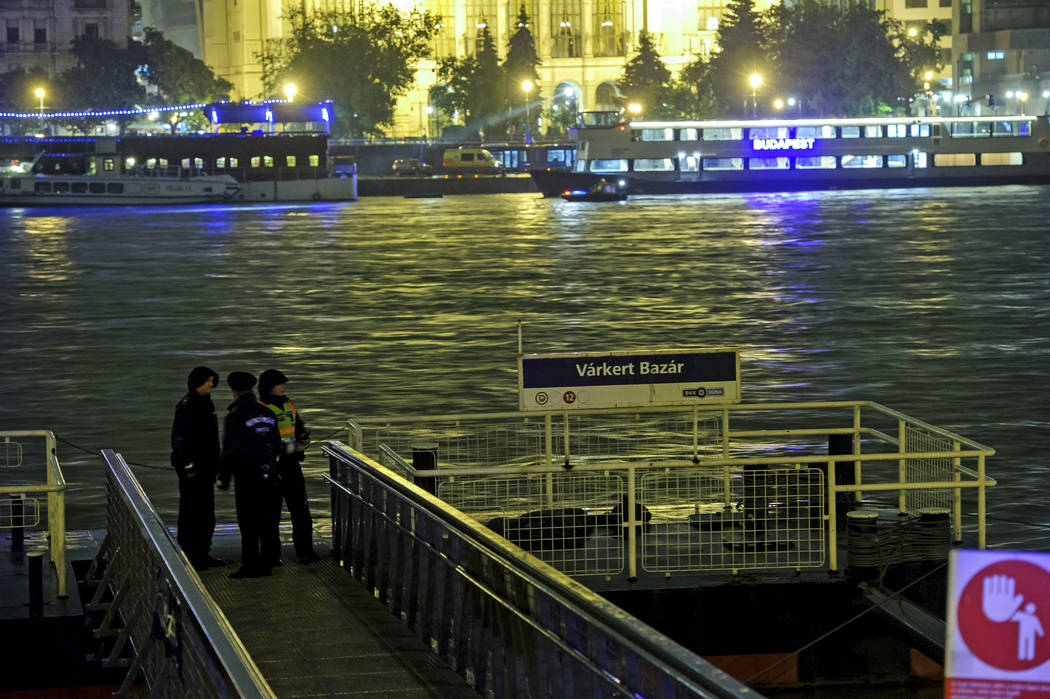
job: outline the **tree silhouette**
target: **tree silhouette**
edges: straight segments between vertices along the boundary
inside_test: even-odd
[[[526,110],[524,104],[526,99],[535,102],[542,99],[537,68],[541,63],[536,50],[526,9],[523,3],[520,8],[514,32],[508,41],[507,52],[503,64],[503,88],[502,92],[504,107],[507,111],[507,122],[509,129],[516,133],[525,133]],[[531,81],[534,87],[527,96],[521,86],[525,80]],[[530,117],[540,114],[540,109],[530,109]]]
[[[754,6],[754,0],[730,0],[719,27],[717,38],[721,51],[711,59],[707,77],[711,93],[716,97],[719,112],[724,115],[744,116],[748,113],[752,91],[748,83],[749,76],[756,72],[768,76],[765,48],[764,25]]]
[[[664,116],[671,108],[667,101],[671,78],[670,72],[655,49],[652,36],[649,32],[642,31],[639,36],[638,53],[625,65],[620,81],[620,88],[627,102],[638,102],[645,113],[651,116]]]

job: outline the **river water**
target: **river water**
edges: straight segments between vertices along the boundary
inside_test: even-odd
[[[131,462],[159,511],[173,523],[178,491],[168,464],[170,420],[190,368],[203,363],[222,373],[278,367],[290,377],[288,390],[317,438],[337,436],[347,416],[516,410],[516,321],[525,320],[527,352],[619,350],[657,347],[740,346],[744,397],[748,401],[871,399],[994,447],[987,469],[1000,483],[989,495],[991,546],[1037,550],[1050,547],[1046,485],[1050,473],[1047,395],[1050,384],[1050,187],[1012,187],[633,198],[623,203],[580,205],[530,194],[462,196],[439,199],[368,198],[345,204],[301,206],[0,210],[0,353],[6,398],[0,405],[0,429],[52,429],[63,441],[58,452],[71,487],[68,520],[71,528],[99,528],[105,515],[99,447],[116,448]],[[317,477],[325,463],[317,451],[306,462],[316,518],[327,516],[325,489]],[[232,497],[219,496],[220,521],[233,521]],[[214,397],[221,416],[229,396],[224,381]]]

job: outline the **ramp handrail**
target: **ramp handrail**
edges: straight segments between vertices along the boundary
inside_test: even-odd
[[[48,430],[22,430],[20,431],[0,431],[0,436],[7,444],[12,438],[35,437],[44,438],[46,457],[46,483],[39,485],[21,485],[0,487],[0,494],[46,493],[48,503],[47,510],[50,563],[54,564],[57,584],[57,596],[67,597],[65,514],[65,496],[66,482],[58,460],[55,434]]]
[[[605,696],[720,697],[760,697],[756,692],[539,559],[519,549],[472,518],[357,451],[337,441],[321,447],[329,457],[332,492],[333,548],[347,569],[463,676],[471,678],[476,690],[496,696],[576,696],[584,693]]]
[[[119,611],[125,625],[116,632],[103,628],[97,636],[118,634],[109,664],[120,664],[115,657],[130,639],[135,651],[122,691],[130,689],[141,669],[154,694],[173,697],[206,696],[276,697],[230,624],[177,545],[121,454],[105,448],[101,454],[107,470],[107,537],[99,556],[109,556],[101,590],[112,582],[114,598],[103,625]]]

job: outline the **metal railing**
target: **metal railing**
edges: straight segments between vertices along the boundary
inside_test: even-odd
[[[107,471],[107,535],[86,576],[86,582],[97,585],[95,596],[85,607],[89,612],[104,612],[94,637],[113,639],[104,667],[129,667],[118,696],[124,696],[143,675],[153,697],[214,696],[275,697],[230,624],[180,550],[121,455],[111,450],[101,451]]]
[[[757,693],[547,564],[509,544],[483,525],[364,455],[336,441],[322,447],[329,456],[333,527],[333,548],[344,567],[480,693],[497,697],[638,696],[684,697],[759,697]]]
[[[65,510],[65,496],[66,482],[58,461],[55,436],[51,431],[37,430],[33,431],[0,431],[2,461],[0,465],[0,472],[10,473],[25,467],[25,450],[18,440],[27,438],[43,440],[44,454],[44,483],[33,482],[10,485],[0,485],[0,496],[8,495],[6,502],[0,500],[0,528],[25,528],[39,524],[39,502],[34,498],[26,498],[27,494],[46,493],[47,532],[49,543],[49,559],[55,570],[58,597],[67,597]],[[27,471],[19,471],[33,481],[41,480],[39,470],[31,476]]]
[[[476,518],[494,523],[510,538],[571,575],[607,575],[623,563],[631,580],[641,571],[658,572],[820,567],[838,570],[838,502],[841,496],[860,502],[864,495],[897,494],[892,505],[903,516],[934,508],[948,510],[955,542],[963,540],[963,492],[976,489],[976,546],[986,547],[986,489],[996,483],[985,475],[985,461],[994,449],[867,400],[805,403],[746,404],[551,413],[502,413],[424,417],[374,418],[348,421],[348,441]],[[602,480],[602,485],[581,485],[583,477]],[[580,529],[592,537],[583,545]],[[623,539],[623,546],[602,534]]]

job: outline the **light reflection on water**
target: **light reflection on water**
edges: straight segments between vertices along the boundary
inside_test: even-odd
[[[150,496],[173,521],[175,479],[166,467],[171,413],[190,367],[202,362],[222,372],[279,367],[292,378],[288,390],[319,437],[333,435],[347,416],[516,409],[516,320],[527,320],[526,350],[540,353],[676,346],[740,346],[746,400],[871,399],[997,448],[988,469],[1002,484],[990,495],[992,516],[1050,522],[1046,506],[1025,496],[1047,482],[1048,296],[1046,223],[1050,218],[1050,188],[1003,187],[983,189],[842,192],[635,198],[621,205],[583,205],[520,194],[430,199],[373,198],[340,205],[0,211],[1,348],[8,399],[0,410],[3,428],[51,428],[61,437],[92,449],[112,446],[136,464]],[[71,527],[102,525],[99,460],[63,446],[59,453],[77,490],[69,511]],[[999,542],[1036,541],[1035,531],[999,523]],[[324,513],[323,487],[314,480],[315,508]],[[307,462],[317,473],[323,464],[316,454]],[[224,409],[227,393],[220,389],[216,406]]]

